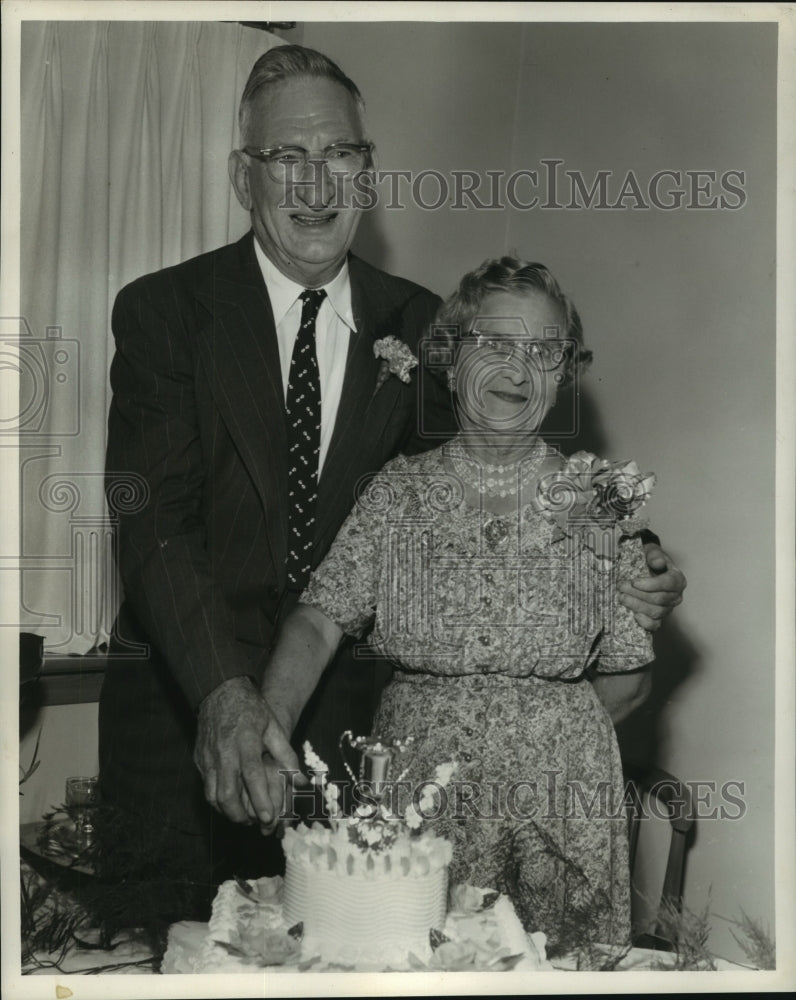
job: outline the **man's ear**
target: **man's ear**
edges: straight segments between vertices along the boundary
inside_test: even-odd
[[[368,182],[359,181],[359,186],[356,186],[357,195],[363,196],[361,201],[355,197],[355,207],[366,211],[373,208],[377,204],[378,198],[376,187],[378,176],[378,167],[377,152],[374,146],[369,156],[368,164],[357,177],[368,177]]]
[[[249,213],[252,208],[252,199],[249,182],[249,166],[245,154],[240,150],[232,150],[228,159],[228,170],[231,183],[241,206]]]

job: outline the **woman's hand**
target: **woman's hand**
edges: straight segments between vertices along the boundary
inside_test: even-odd
[[[687,583],[685,576],[675,565],[669,556],[656,543],[647,543],[643,548],[650,576],[639,578],[619,585],[619,601],[633,613],[638,623],[646,630],[652,632],[658,629],[671,610],[682,602],[682,595]]]

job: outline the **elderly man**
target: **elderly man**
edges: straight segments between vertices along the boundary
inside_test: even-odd
[[[373,166],[359,91],[334,63],[312,50],[284,45],[259,58],[244,89],[240,111],[241,147],[229,155],[230,178],[240,203],[251,216],[252,232],[233,244],[133,282],[118,295],[113,314],[115,343],[107,468],[111,488],[115,473],[134,471],[148,481],[151,499],[142,510],[119,517],[119,564],[125,592],[100,703],[100,761],[103,798],[167,842],[185,877],[210,885],[233,870],[251,875],[276,868],[254,823],[267,812],[266,780],[261,760],[269,714],[258,686],[279,623],[298,598],[310,571],[320,562],[353,503],[356,483],[399,452],[426,449],[454,430],[449,398],[432,379],[380,379],[374,341],[392,334],[416,353],[440,300],[424,288],[377,270],[349,253],[361,215],[352,191],[355,176]],[[298,740],[308,736],[331,763],[337,739],[344,729],[367,732],[380,685],[375,671],[355,661],[344,645],[299,726]],[[647,545],[648,564],[656,573],[623,598],[652,630],[679,600],[686,581],[656,545]],[[149,647],[145,661],[123,656],[134,641]]]

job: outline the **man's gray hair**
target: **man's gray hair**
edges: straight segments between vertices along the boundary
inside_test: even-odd
[[[253,104],[264,87],[303,77],[325,78],[340,84],[354,98],[361,121],[364,119],[364,101],[356,84],[330,59],[320,52],[297,45],[283,45],[272,48],[257,59],[246,82],[239,108],[239,124],[242,141],[245,146],[249,140],[250,116]]]

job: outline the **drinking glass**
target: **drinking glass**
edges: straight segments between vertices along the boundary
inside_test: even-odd
[[[93,817],[93,811],[98,802],[98,778],[74,776],[66,779],[66,809],[74,825],[75,842],[80,850],[90,847],[93,843],[95,832]]]

